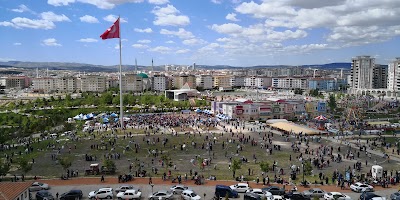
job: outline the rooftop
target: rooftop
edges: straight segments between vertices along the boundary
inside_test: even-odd
[[[24,191],[31,186],[32,182],[28,182],[30,181],[26,182],[0,182],[0,200],[5,200],[14,199]]]

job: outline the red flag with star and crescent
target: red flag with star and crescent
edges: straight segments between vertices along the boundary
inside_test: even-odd
[[[101,35],[100,36],[103,40],[115,38],[120,38],[119,30],[120,32],[119,25],[120,19],[119,17],[109,29],[108,29]]]

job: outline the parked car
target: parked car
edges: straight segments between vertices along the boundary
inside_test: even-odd
[[[241,191],[241,193],[245,193],[248,189],[250,189],[249,185],[246,183],[238,183],[234,185],[231,185],[230,187],[231,189],[236,191],[240,193]]]
[[[45,183],[37,182],[33,182],[29,189],[29,191],[35,191],[46,190],[50,189],[49,185]]]
[[[262,189],[254,188],[255,189],[250,189],[245,192],[248,193],[254,193],[260,195],[262,199],[263,198],[264,200],[264,198],[268,198],[272,197],[272,193],[271,193],[267,191],[263,191]]]
[[[159,191],[158,191],[150,195],[149,196],[149,200],[172,200],[173,198],[173,193],[169,191],[161,190]]]
[[[80,190],[71,190],[67,192],[60,195],[59,199],[62,200],[73,200],[82,199],[83,195],[82,191]]]
[[[350,187],[351,190],[355,192],[373,192],[373,186],[367,184],[363,184],[363,183],[358,182],[353,184]]]
[[[311,198],[302,194],[303,193],[297,192],[289,192],[291,193],[287,193],[284,195],[284,199],[297,200],[311,200]]]
[[[36,200],[51,200],[55,199],[49,191],[44,190],[42,191],[38,191],[35,196],[36,196]]]
[[[137,200],[141,199],[142,193],[140,190],[130,189],[131,190],[127,190],[123,192],[119,192],[117,195],[117,197],[119,200],[123,200],[130,199],[128,200],[139,199]]]
[[[181,192],[181,197],[185,200],[200,200],[201,198],[200,196],[196,194],[193,190],[185,190]]]
[[[215,193],[215,197],[220,198],[222,198],[226,196],[227,194],[229,198],[238,198],[239,196],[237,191],[232,189],[231,187],[223,185],[216,185]]]
[[[400,200],[400,192],[396,192],[392,194],[391,193],[390,198],[392,200]]]
[[[183,185],[175,185],[171,187],[170,190],[171,190],[173,194],[181,194],[182,192],[183,191],[188,189],[189,188]]]
[[[115,193],[125,192],[127,190],[138,190],[138,189],[131,185],[123,185],[117,188],[115,188]]]
[[[339,192],[329,192],[325,194],[324,197],[325,200],[351,200],[351,197],[347,195],[343,194]]]
[[[386,200],[386,198],[376,194],[372,192],[363,192],[360,196],[360,200]]]
[[[323,189],[317,188],[312,188],[314,189],[307,190],[303,192],[304,197],[305,196],[312,197],[316,197],[321,198],[325,195],[325,191],[321,190]]]
[[[283,197],[279,195],[273,195],[271,199],[270,197],[270,200],[283,200]]]
[[[247,200],[263,200],[263,198],[259,195],[255,193],[250,192],[246,192],[244,195],[244,198],[242,199]]]
[[[105,199],[103,198],[112,199],[113,197],[113,189],[111,188],[102,188],[96,191],[91,191],[88,196],[89,199]]]
[[[283,189],[276,186],[268,186],[270,187],[262,188],[263,191],[267,191],[271,193],[273,195],[283,195],[285,194],[285,190],[283,190]]]

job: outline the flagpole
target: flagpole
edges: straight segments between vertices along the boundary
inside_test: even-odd
[[[121,32],[120,21],[118,21],[119,25],[119,51],[120,63],[119,67],[120,79],[120,117],[121,131],[122,131],[124,126],[123,115],[123,99],[122,94],[123,96],[122,89],[122,51],[121,36]]]

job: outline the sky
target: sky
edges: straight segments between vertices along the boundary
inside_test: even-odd
[[[112,65],[119,64],[119,39],[101,40],[100,35],[114,23],[117,18],[121,16],[122,64],[135,64],[135,58],[139,65],[151,65],[152,58],[155,65],[173,64],[228,65],[235,66],[320,64],[336,62],[350,62],[352,57],[360,55],[369,55],[376,58],[376,63],[386,64],[400,56],[400,0],[381,0],[377,1],[363,0],[238,0],[0,0],[0,45],[0,61],[71,62],[104,65]]]

